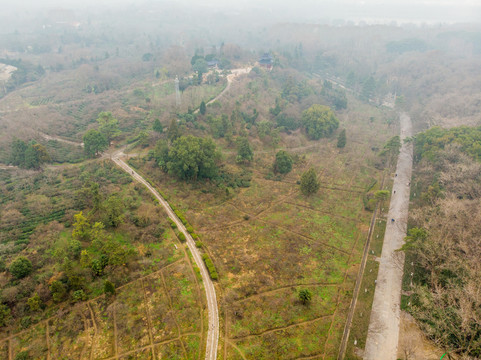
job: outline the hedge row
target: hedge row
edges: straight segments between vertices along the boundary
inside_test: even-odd
[[[207,254],[203,254],[202,257],[207,268],[209,272],[210,276],[212,280],[217,280],[218,278],[218,274],[214,265],[212,261]]]
[[[190,225],[188,225],[188,223],[184,216],[179,210],[175,209],[174,211],[177,216],[181,221],[183,224],[190,227]]]

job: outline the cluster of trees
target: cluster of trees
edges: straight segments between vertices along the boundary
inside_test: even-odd
[[[281,94],[282,98],[292,103],[301,101],[301,100],[314,93],[314,91],[310,85],[304,80],[300,81],[295,78],[289,75],[283,82],[283,86]]]
[[[223,114],[215,117],[211,115],[207,115],[207,122],[209,125],[211,133],[214,138],[225,138],[231,143],[233,135],[242,133],[246,127],[249,129],[255,124],[258,128],[260,124],[256,124],[256,120],[259,114],[255,108],[253,109],[251,114],[242,111],[237,107],[232,110],[231,115]]]
[[[197,137],[191,135],[187,136],[181,136],[172,141],[170,147],[166,140],[162,139],[158,141],[153,152],[153,156],[156,162],[162,170],[171,174],[181,179],[194,180],[205,178],[211,179],[217,174],[218,170],[217,162],[220,156],[212,139]]]
[[[1,63],[13,66],[17,68],[12,74],[10,78],[4,85],[5,85],[0,91],[1,96],[6,94],[1,90],[6,90],[6,92],[12,91],[19,87],[23,84],[29,82],[35,81],[41,78],[45,73],[45,69],[40,65],[35,66],[35,65],[27,61],[20,59],[15,59],[1,58],[0,63]]]
[[[481,164],[475,150],[480,145],[479,128],[464,128],[445,129],[434,128],[417,135],[414,143],[417,160],[415,185],[418,195],[414,199],[413,209],[410,213],[410,229],[403,248],[406,253],[404,290],[410,290],[412,294],[403,304],[405,309],[415,317],[426,334],[437,343],[464,358],[479,358],[481,354],[481,299],[479,295],[479,280],[481,276],[479,261],[481,254],[480,242],[481,234],[479,223],[481,219]]]
[[[119,125],[118,120],[109,112],[100,112],[97,119],[98,126],[98,130],[94,129],[91,129],[86,132],[83,137],[84,149],[85,154],[89,157],[94,157],[103,151],[107,149],[113,139],[120,134]]]
[[[332,87],[332,82],[325,80],[321,91],[321,95],[333,106],[334,106],[336,110],[347,109],[347,98],[345,90],[340,89]]]
[[[22,168],[31,169],[38,169],[42,164],[51,160],[46,148],[42,145],[33,140],[27,143],[23,140],[15,139],[11,145],[11,152],[9,162],[14,165],[18,166]]]
[[[136,253],[133,247],[119,242],[107,233],[102,222],[93,223],[80,211],[74,217],[75,221],[71,235],[64,244],[57,246],[50,256],[54,260],[60,260],[60,274],[48,284],[49,295],[54,302],[58,303],[66,300],[81,301],[86,300],[89,289],[89,282],[94,278],[104,276],[107,266],[112,272],[118,267],[129,263]],[[8,266],[9,273],[16,279],[24,279],[31,275],[34,269],[31,260],[24,256],[18,256]],[[33,292],[26,303],[28,313],[34,313],[46,307],[46,294],[42,293],[42,298],[37,292]],[[5,304],[0,304],[0,326],[6,326],[11,319],[11,309]],[[113,284],[105,287],[105,291],[112,293]]]
[[[339,126],[339,122],[332,110],[328,107],[323,105],[316,104],[313,105],[302,113],[302,123],[305,128],[307,135],[310,139],[318,140],[322,137],[326,137],[332,134]]]
[[[297,129],[300,127],[300,123],[298,119],[293,116],[286,114],[282,112],[285,108],[287,102],[278,97],[275,102],[275,106],[269,109],[269,113],[274,117],[276,124],[280,131],[286,132],[288,133]]]
[[[150,248],[149,244],[157,242],[164,229],[160,222],[166,223],[155,215],[155,204],[141,202],[146,197],[137,191],[138,187],[130,186],[130,176],[119,169],[110,161],[100,162],[90,162],[81,167],[69,167],[60,172],[45,171],[32,174],[20,173],[9,181],[10,187],[3,186],[5,199],[11,199],[9,206],[16,211],[3,211],[0,220],[0,241],[13,245],[0,250],[0,274],[4,280],[0,294],[0,327],[12,325],[26,327],[43,316],[38,313],[60,301],[78,302],[98,294],[102,289],[103,281],[108,278],[117,285],[134,279],[151,266],[164,250]],[[137,251],[143,247],[149,249],[141,260],[137,255]]]
[[[208,71],[208,62],[215,62],[218,68],[223,69],[228,69],[230,66],[230,61],[226,57],[222,56],[216,56],[216,54],[209,54],[202,56],[199,50],[191,59],[191,63],[193,71],[197,73],[198,77],[198,83],[200,84],[202,81],[202,75]]]
[[[448,129],[444,129],[439,127],[434,127],[424,132],[417,134],[415,137],[414,160],[418,161],[425,157],[432,161],[438,161],[442,149],[446,148],[449,144],[458,144],[463,152],[467,154],[477,161],[481,161],[481,127],[474,127],[462,126]]]
[[[428,50],[428,46],[426,42],[420,39],[416,38],[408,38],[410,39],[405,39],[397,41],[391,41],[386,44],[386,48],[387,52],[391,53],[402,54],[406,52],[410,52],[414,51],[419,52],[424,52]]]

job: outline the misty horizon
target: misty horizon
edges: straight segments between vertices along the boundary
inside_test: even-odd
[[[12,2],[3,5],[3,10],[0,18],[4,24],[0,28],[1,32],[8,33],[16,27],[16,22],[23,18],[36,18],[44,13],[59,9],[85,13],[94,13],[108,11],[134,11],[150,7],[157,10],[165,7],[179,10],[196,8],[201,12],[224,14],[228,16],[248,16],[252,12],[264,18],[266,24],[281,22],[315,23],[337,25],[368,25],[373,24],[402,25],[406,24],[423,25],[450,24],[462,23],[481,24],[481,3],[467,0],[459,2],[447,1],[384,1],[366,0],[360,1],[346,0],[339,2],[333,0],[323,1],[306,0],[296,1],[276,1],[270,0],[256,1],[250,0],[239,3],[234,3],[215,0],[194,1],[188,0],[168,0],[135,2],[131,0],[104,0],[100,2],[91,0],[81,2],[69,0],[65,1],[53,0],[46,0],[40,1],[26,0],[18,3]]]

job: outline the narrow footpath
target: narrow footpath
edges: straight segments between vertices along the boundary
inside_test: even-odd
[[[186,237],[188,247],[191,252],[195,262],[200,270],[206,294],[208,309],[208,328],[205,360],[215,360],[217,356],[217,352],[219,332],[219,319],[215,288],[200,254],[191,235],[187,231],[185,227],[170,206],[148,182],[121,159],[122,150],[118,150],[112,155],[112,159],[116,164],[130,175],[137,181],[141,183],[148,188],[151,193],[157,198],[166,211],[168,215],[176,224],[178,228]]]
[[[413,153],[413,143],[403,143],[404,138],[412,136],[412,126],[410,117],[403,112],[400,116],[401,140],[402,146],[399,154],[388,216],[375,292],[364,354],[364,360],[396,360],[399,336],[400,314],[400,307],[404,259],[404,253],[396,251],[403,245],[407,229],[408,214],[410,194],[410,184],[412,171]]]

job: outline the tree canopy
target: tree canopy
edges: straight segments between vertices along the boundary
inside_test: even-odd
[[[339,121],[335,116],[332,110],[328,107],[323,105],[315,104],[308,109],[303,112],[302,117],[302,123],[306,130],[308,137],[312,139],[316,140],[322,137],[326,137],[330,135],[333,131],[337,129],[339,125]]]
[[[18,166],[22,168],[31,169],[38,169],[40,165],[51,160],[50,156],[47,151],[46,147],[44,145],[40,144],[33,140],[27,144],[24,140],[14,139],[11,145],[11,152],[9,162],[14,165]]]
[[[94,157],[104,150],[106,150],[109,144],[107,138],[101,133],[95,129],[91,129],[86,132],[83,137],[84,146],[84,150],[85,154],[89,157]]]
[[[310,168],[310,169],[303,173],[301,177],[301,184],[300,182],[301,191],[304,195],[308,196],[315,193],[319,190],[320,185],[317,179],[317,176],[313,168]]]
[[[274,171],[277,173],[284,174],[288,173],[292,170],[292,166],[293,160],[289,153],[283,150],[281,150],[277,152],[276,157],[274,164]]]
[[[383,147],[383,149],[380,153],[379,155],[384,158],[387,162],[389,166],[393,164],[399,154],[400,148],[401,148],[401,144],[400,137],[398,136],[394,136],[388,140]]]
[[[119,126],[118,123],[118,119],[114,118],[111,112],[101,112],[98,116],[97,121],[99,125],[99,131],[106,139],[109,145],[113,138],[114,138],[120,134]]]
[[[154,121],[153,126],[153,130],[161,134],[162,132],[163,134],[163,126],[159,119],[157,117]]]
[[[477,161],[481,161],[481,127],[475,127],[462,126],[454,128],[444,129],[437,126],[416,135],[414,145],[414,159],[417,161],[424,157],[433,160],[437,160],[440,150],[444,149],[449,144],[453,143],[459,145],[461,150]]]
[[[206,111],[206,103],[203,101],[202,101],[199,108],[199,111],[201,115],[205,115]]]
[[[201,138],[190,135],[188,136],[182,136],[174,141],[169,150],[167,168],[170,173],[182,179],[196,180],[202,178],[211,178],[217,174],[217,167],[216,162],[219,157],[215,144],[211,138]]]
[[[344,129],[339,133],[337,141],[337,147],[340,148],[344,148],[346,144],[346,130]]]
[[[17,258],[10,264],[9,270],[10,272],[15,278],[20,279],[25,277],[31,273],[32,269],[32,265],[30,261],[26,258],[22,256],[21,256]]]
[[[254,156],[252,149],[247,138],[248,137],[239,137],[237,140],[237,162],[248,162],[253,160]]]
[[[167,134],[168,139],[173,142],[175,140],[181,136],[181,132],[178,125],[177,120],[178,119],[173,118],[168,129]]]

